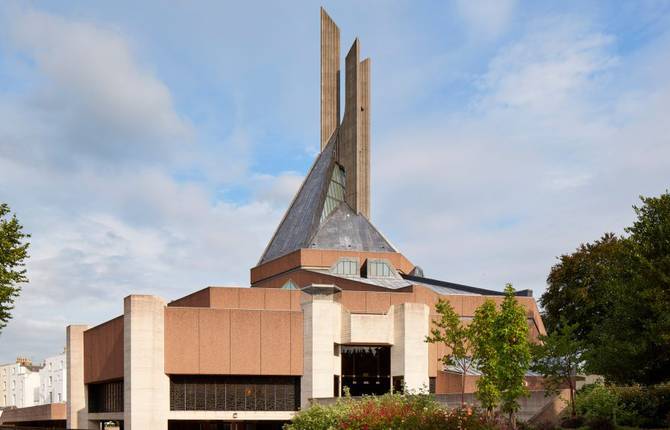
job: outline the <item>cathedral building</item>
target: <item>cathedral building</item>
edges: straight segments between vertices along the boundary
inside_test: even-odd
[[[200,429],[275,429],[313,402],[327,402],[348,392],[353,396],[403,390],[423,390],[438,394],[460,393],[460,377],[441,364],[442,347],[425,342],[438,299],[448,300],[464,319],[473,317],[475,309],[488,298],[500,303],[503,293],[429,278],[372,224],[370,171],[371,59],[360,59],[360,41],[354,40],[341,71],[339,29],[322,8],[321,13],[321,123],[320,152],[255,267],[251,268],[249,287],[209,287],[170,302],[158,296],[132,295],[124,298],[124,314],[93,327],[74,325],[67,327],[67,427],[98,429],[110,422],[127,430]],[[539,312],[531,291],[519,291],[516,298],[526,308],[531,337],[545,333]],[[468,379],[466,390],[473,392],[472,380]],[[344,75],[344,94],[341,98],[341,75]]]

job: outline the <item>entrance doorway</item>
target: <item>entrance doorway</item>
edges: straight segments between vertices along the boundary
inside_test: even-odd
[[[341,354],[342,372],[342,390],[347,386],[351,396],[372,395],[379,395],[387,393],[391,390],[390,365],[390,346],[363,346],[343,345],[340,350]],[[343,395],[344,391],[340,393]]]

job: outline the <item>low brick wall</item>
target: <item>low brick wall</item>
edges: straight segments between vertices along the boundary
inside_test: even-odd
[[[54,403],[50,404],[19,408],[8,408],[3,410],[0,416],[0,424],[9,424],[27,422],[64,421],[66,420],[66,403]]]

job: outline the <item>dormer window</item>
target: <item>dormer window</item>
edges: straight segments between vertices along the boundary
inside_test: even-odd
[[[362,271],[364,277],[371,278],[397,278],[398,274],[391,264],[385,259],[367,259]]]
[[[330,269],[330,273],[335,275],[344,276],[359,276],[359,261],[357,258],[349,257],[341,257]]]

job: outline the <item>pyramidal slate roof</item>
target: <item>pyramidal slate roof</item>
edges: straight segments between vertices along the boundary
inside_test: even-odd
[[[336,133],[318,156],[289,207],[270,242],[266,248],[259,262],[261,264],[302,248],[330,249],[381,252],[398,252],[370,222],[366,217],[353,211],[349,205],[343,201],[326,217],[322,220],[322,215],[334,168],[339,168],[336,162]]]

